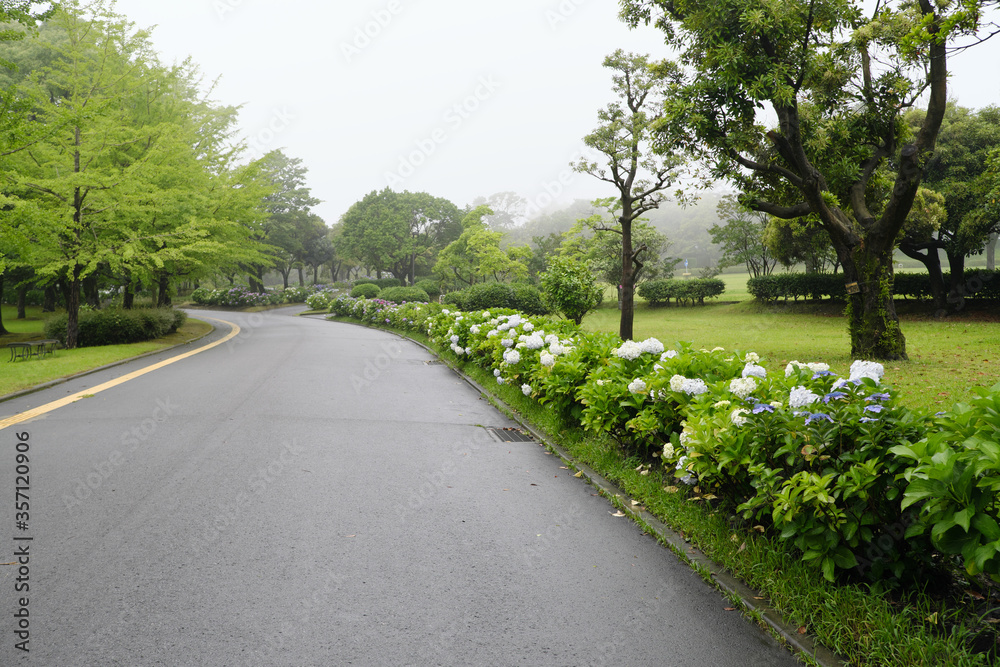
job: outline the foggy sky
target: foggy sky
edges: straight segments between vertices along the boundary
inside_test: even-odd
[[[618,20],[616,0],[510,0],[484,3],[467,0],[373,0],[321,2],[301,0],[118,0],[116,10],[143,28],[153,27],[152,42],[167,64],[190,56],[209,80],[219,78],[213,97],[221,104],[243,105],[239,123],[254,157],[278,147],[307,166],[312,194],[325,202],[314,209],[330,225],[367,193],[387,186],[445,197],[461,207],[478,197],[512,189],[537,206],[616,194],[591,176],[573,173],[568,166],[583,150],[582,138],[597,126],[597,110],[612,101],[610,74],[600,64],[616,48],[668,58],[661,34],[653,28],[631,31]],[[983,45],[949,60],[953,75],[949,95],[963,105],[975,108],[1000,103],[1000,42]]]

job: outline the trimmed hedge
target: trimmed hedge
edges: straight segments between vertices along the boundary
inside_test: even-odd
[[[382,278],[378,279],[364,278],[358,279],[354,281],[354,285],[356,286],[364,284],[372,284],[377,286],[381,289],[384,289],[388,287],[396,287],[401,286],[401,281],[396,278],[388,277],[390,278]]]
[[[463,290],[445,295],[443,303],[454,305],[461,310],[485,310],[493,308],[508,308],[517,310],[530,315],[543,315],[549,312],[538,289],[531,285],[520,283],[516,284],[496,283],[480,283],[469,287]]]
[[[383,300],[397,303],[412,302],[419,302],[426,303],[431,300],[427,292],[417,287],[407,287],[399,286],[397,287],[388,287],[379,292],[378,297]]]
[[[846,300],[846,280],[843,274],[808,273],[781,273],[749,279],[747,283],[749,294],[762,301],[788,300],[829,298],[835,300]],[[1000,271],[991,271],[984,269],[970,269],[965,272],[964,298],[991,300],[1000,300]],[[929,299],[931,295],[929,274],[924,273],[897,273],[894,277],[894,295],[898,298],[922,300]],[[946,290],[950,282],[950,273],[944,273]]]
[[[81,347],[126,344],[152,340],[176,332],[186,319],[186,314],[182,311],[169,308],[123,310],[116,307],[96,311],[82,310],[79,315],[77,345]],[[65,345],[68,314],[62,313],[47,320],[44,327],[46,337],[58,340]]]
[[[350,296],[356,298],[374,298],[378,296],[381,291],[378,285],[371,283],[362,283],[356,285],[351,291]]]
[[[638,288],[638,294],[654,306],[669,305],[671,299],[676,300],[679,305],[686,303],[704,305],[704,299],[716,297],[725,292],[725,283],[720,279],[712,278],[688,280],[678,279],[666,279],[649,281],[641,283]]]

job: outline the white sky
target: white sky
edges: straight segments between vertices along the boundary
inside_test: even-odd
[[[498,3],[463,0],[169,0],[118,0],[116,10],[142,27],[155,27],[151,39],[167,63],[191,56],[209,80],[221,76],[214,98],[222,104],[243,105],[240,126],[257,155],[276,148],[305,162],[313,195],[325,202],[314,209],[330,225],[367,193],[388,186],[445,197],[461,207],[477,197],[511,189],[539,206],[548,203],[552,193],[557,204],[615,194],[590,176],[572,173],[567,164],[583,150],[582,138],[597,125],[596,111],[612,100],[609,72],[601,66],[603,58],[618,48],[667,58],[661,34],[652,28],[630,32],[617,18],[617,0],[504,0]],[[950,96],[972,109],[1000,102],[1000,38],[950,60],[953,77]]]

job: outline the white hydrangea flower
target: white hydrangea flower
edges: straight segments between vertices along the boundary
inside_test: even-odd
[[[482,317],[485,319],[490,319],[491,317],[491,313],[488,311],[483,311],[482,313]]]
[[[794,373],[796,367],[803,369],[807,369],[813,372],[813,373],[829,371],[829,365],[821,362],[806,363],[792,360],[786,367],[785,372],[785,376],[788,377]]]
[[[660,361],[666,361],[667,359],[674,358],[678,356],[678,352],[672,349],[664,352],[660,357]]]
[[[530,396],[533,392],[531,386],[527,384],[523,384],[521,388],[522,392],[525,396]]]
[[[722,351],[723,351],[726,349],[722,347],[716,347],[711,350],[711,352]]]
[[[502,385],[505,384],[505,379],[502,377],[496,377],[498,384]]]
[[[487,338],[491,338],[496,336],[500,334],[499,333],[497,329],[491,329],[487,334]]]
[[[800,408],[811,404],[819,399],[819,396],[803,386],[798,386],[791,390],[789,398],[789,405],[793,408]]]
[[[450,310],[446,309],[444,309],[440,312],[445,315],[449,315],[450,314]]]
[[[770,404],[773,407],[779,409],[783,407],[783,403],[779,401],[771,401]]]
[[[477,335],[480,333],[480,329],[479,325],[474,325],[470,328],[470,332],[475,335]]]
[[[525,337],[524,341],[523,341],[526,348],[531,350],[540,349],[545,345],[544,341],[540,336],[536,334],[532,334],[532,335]]]
[[[471,346],[465,348],[465,354],[471,356],[473,352]]]
[[[618,357],[624,359],[633,360],[639,357],[643,351],[641,345],[631,340],[627,340],[618,349],[613,350],[613,354]]]
[[[503,347],[507,348],[511,348],[514,344],[514,340],[507,338],[503,339],[502,339],[501,343]]]
[[[643,353],[658,355],[664,352],[664,344],[654,337],[649,337],[640,344]]]
[[[666,459],[667,458],[672,458],[675,452],[673,445],[669,442],[665,443],[662,456]]]
[[[750,412],[750,411],[745,408],[737,408],[731,413],[730,418],[731,422],[738,427],[741,427],[745,425],[747,421],[746,417],[741,416]]]
[[[689,378],[684,380],[684,384],[681,388],[681,391],[692,396],[697,396],[700,394],[704,394],[708,393],[708,386],[704,380],[694,379]]]
[[[499,377],[501,375],[501,371],[498,369],[494,369],[494,373],[493,371],[495,377]]]
[[[742,378],[755,377],[762,379],[766,379],[767,372],[764,368],[749,361],[745,366],[742,372]]]
[[[524,331],[529,332],[533,331],[534,327],[534,325],[530,322],[526,322],[523,327]]]
[[[555,334],[548,334],[544,339],[547,344],[552,345],[559,343],[559,337]]]
[[[450,338],[451,342],[455,344],[459,343],[460,337],[457,335],[452,335]]]
[[[506,362],[511,365],[515,365],[521,361],[520,352],[515,349],[510,349],[504,353],[503,357]]]
[[[729,407],[731,404],[731,402],[727,400],[720,400],[713,405],[713,408],[719,409]]]
[[[641,379],[636,378],[628,385],[628,389],[632,394],[637,394],[645,391],[647,387],[646,383]]]
[[[883,365],[876,362],[857,360],[852,363],[850,370],[850,381],[856,381],[865,378],[870,378],[878,384],[884,375],[884,369]]]
[[[752,377],[748,377],[744,376],[743,378],[737,378],[732,380],[730,384],[730,391],[741,399],[744,399],[757,388],[757,381]]]
[[[653,369],[655,371],[659,371],[663,369],[663,368],[659,363],[655,363],[657,364],[654,364]]]
[[[756,364],[759,362],[760,358],[758,354],[754,352],[750,352],[746,355],[744,360],[748,363]]]
[[[555,357],[551,354],[543,352],[540,356],[540,361],[542,366],[550,368],[554,366],[555,361]]]
[[[674,374],[670,381],[670,387],[672,391],[679,392],[683,390],[684,383],[687,379],[683,376]]]

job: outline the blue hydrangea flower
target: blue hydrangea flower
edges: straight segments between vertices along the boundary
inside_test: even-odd
[[[766,411],[767,412],[772,413],[775,411],[774,407],[766,403],[759,403],[753,407],[752,412],[754,414],[759,414]]]
[[[814,413],[809,416],[806,420],[807,425],[815,421],[825,420],[833,424],[834,420],[830,415],[822,413]]]
[[[869,423],[876,422],[880,421],[880,420],[876,418],[862,417],[859,421],[862,423]]]
[[[885,401],[890,400],[891,396],[887,393],[876,393],[867,397],[865,401]]]
[[[838,391],[834,391],[825,395],[822,399],[824,403],[829,403],[831,400],[847,398],[848,394],[844,392]]]
[[[879,413],[886,409],[885,407],[879,404],[872,404],[874,405],[868,405],[863,409],[867,412]]]

